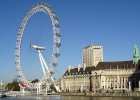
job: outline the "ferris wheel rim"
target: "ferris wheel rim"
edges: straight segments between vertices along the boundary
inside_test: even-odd
[[[60,27],[58,22],[57,20],[57,16],[56,16],[54,11],[51,6],[46,3],[41,2],[39,3],[38,3],[34,5],[33,6],[27,13],[24,17],[20,26],[19,29],[16,42],[15,54],[15,58],[16,70],[18,74],[18,76],[21,82],[28,83],[27,85],[29,85],[29,87],[34,87],[34,84],[30,84],[30,83],[26,78],[23,73],[22,69],[20,53],[22,40],[22,37],[24,33],[24,31],[28,22],[28,21],[32,16],[33,15],[38,12],[40,11],[46,13],[48,15],[49,15],[53,29],[53,46],[51,60],[49,65],[54,69],[56,65],[57,67],[58,62],[57,64],[57,59],[60,54],[59,48],[61,44],[60,41],[60,32],[59,27]],[[40,81],[42,81],[46,78],[43,77],[45,77],[44,75]]]

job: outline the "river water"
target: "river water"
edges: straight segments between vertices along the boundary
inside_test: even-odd
[[[0,98],[0,100],[140,100],[140,97],[95,97],[81,96],[19,96],[15,97],[8,97]]]

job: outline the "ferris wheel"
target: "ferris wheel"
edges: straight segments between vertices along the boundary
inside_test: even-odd
[[[41,86],[45,84],[49,84],[49,82],[52,82],[56,88],[57,91],[60,92],[60,90],[58,86],[56,85],[54,80],[52,76],[53,75],[55,71],[54,70],[55,68],[58,64],[58,58],[60,54],[60,52],[59,50],[61,45],[60,40],[60,36],[59,24],[57,20],[58,19],[56,15],[55,16],[55,12],[50,5],[46,3],[41,2],[34,5],[33,6],[26,14],[22,21],[21,25],[20,25],[17,37],[16,43],[15,54],[15,58],[16,70],[20,81],[24,83],[25,84],[27,88],[32,89],[37,89],[38,94],[41,90]],[[46,64],[46,62],[45,58],[42,53],[44,51],[48,52],[47,51],[48,45],[46,48],[45,44],[47,44],[46,42],[43,46],[36,43],[35,42],[30,44],[31,43],[26,44],[27,46],[26,48],[32,49],[32,50],[36,51],[36,55],[38,55],[39,62],[41,66],[42,72],[43,73],[42,76],[37,83],[31,83],[31,81],[25,76],[26,72],[27,71],[23,72],[23,67],[26,65],[22,64],[26,62],[21,63],[22,61],[23,60],[27,58],[22,58],[22,52],[24,52],[24,49],[23,51],[21,50],[23,46],[22,44],[23,44],[25,38],[23,38],[25,34],[24,34],[26,27],[26,26],[28,22],[30,18],[31,20],[32,15],[33,15],[38,12],[42,12],[48,15],[51,23],[52,31],[51,36],[52,34],[52,43],[50,44],[52,47],[51,52],[50,56],[51,55],[49,59],[50,59]],[[31,37],[34,38],[34,36]],[[30,65],[26,66],[29,67],[29,66]],[[42,36],[45,37],[47,36]],[[28,34],[30,34],[29,32]],[[38,37],[40,37],[39,35]],[[32,63],[34,63],[33,61]],[[46,57],[46,54],[45,55]]]

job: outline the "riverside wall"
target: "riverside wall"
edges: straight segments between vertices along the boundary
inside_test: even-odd
[[[140,92],[136,92],[124,93],[96,93],[92,92],[89,92],[85,93],[56,93],[56,95],[70,96],[95,96],[99,97],[97,96],[110,97],[117,96],[117,97],[121,96],[122,97],[140,97]]]

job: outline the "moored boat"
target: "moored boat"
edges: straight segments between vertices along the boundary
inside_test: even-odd
[[[0,98],[4,96],[5,95],[3,95],[5,91],[1,89],[0,90]]]

